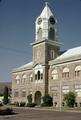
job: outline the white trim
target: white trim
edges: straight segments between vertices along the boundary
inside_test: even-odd
[[[28,77],[25,75],[22,76],[23,80],[24,79]]]
[[[77,63],[81,62],[81,60],[75,60],[77,61],[72,61],[64,63],[59,63],[56,65],[52,63],[53,64],[49,64],[53,67],[59,67],[61,65],[68,65],[73,63]]]
[[[53,69],[51,74],[58,74],[57,70],[54,69],[54,71]]]
[[[69,72],[69,68],[65,67],[63,70],[63,73],[65,73]]]
[[[16,80],[19,80],[20,78],[20,76],[18,74],[16,77]]]
[[[81,66],[76,66],[75,71],[81,71]]]

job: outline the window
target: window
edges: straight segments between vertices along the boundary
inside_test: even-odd
[[[16,84],[19,84],[20,82],[20,78],[18,74],[16,77]]]
[[[76,66],[75,71],[75,77],[79,77],[80,75],[81,70],[81,66]]]
[[[50,90],[56,92],[58,90],[58,86],[52,86],[51,85]]]
[[[43,78],[43,66],[41,65],[37,65],[35,68],[35,72],[34,70],[35,74],[35,78],[36,82],[38,79],[40,83],[40,79],[41,81]]]
[[[22,90],[21,95],[22,97],[26,97],[26,91],[24,90]]]
[[[35,80],[42,80],[43,78],[43,74],[39,69],[36,74],[35,72]]]
[[[69,76],[69,69],[67,68],[65,68],[63,69],[62,78],[68,78]]]
[[[37,80],[37,74],[35,74],[35,80]]]
[[[39,70],[37,74],[38,76],[38,80],[40,80],[40,72]]]
[[[32,88],[29,89],[29,94],[33,95],[32,94]]]
[[[33,79],[33,74],[30,74],[30,80],[32,83]]]
[[[17,91],[14,92],[14,97],[18,97],[19,96],[19,92]]]
[[[38,33],[38,40],[41,40],[42,38],[42,30],[43,29],[39,28]]]
[[[75,85],[75,89],[81,89],[81,84],[79,85]]]
[[[26,81],[26,77],[27,78],[25,74],[22,76],[22,83],[23,85]]]
[[[50,40],[54,40],[55,38],[55,30],[52,28],[50,28],[49,33],[49,38]]]
[[[55,54],[54,56],[54,50],[51,50],[50,53],[50,59],[54,59]]]
[[[41,79],[43,79],[43,73],[41,73]]]
[[[69,86],[66,85],[62,87],[62,92],[65,94],[69,92]]]
[[[53,80],[57,80],[58,78],[58,74],[57,70],[54,69],[51,74],[51,76]]]
[[[81,90],[75,90],[75,91],[77,95],[77,97],[81,97]]]
[[[77,93],[77,97],[81,97],[81,84],[77,85],[75,85],[75,92]]]

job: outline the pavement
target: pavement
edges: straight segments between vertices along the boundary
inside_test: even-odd
[[[14,108],[14,112],[17,113],[13,115],[1,116],[0,115],[0,120],[81,120],[81,112],[78,112],[74,111],[76,112],[68,111],[54,111],[53,109],[49,108],[42,108],[44,109],[38,108],[28,108],[24,107],[26,108],[22,108],[18,107],[20,108]]]

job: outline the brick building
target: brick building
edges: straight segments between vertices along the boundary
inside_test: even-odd
[[[54,106],[56,103],[59,107],[63,101],[63,94],[64,94],[70,91],[76,92],[77,96],[76,99],[78,107],[79,106],[81,106],[81,46],[79,47],[73,48],[68,50],[61,54],[60,50],[60,46],[61,44],[58,39],[58,26],[57,28],[58,22],[56,18],[53,14],[48,5],[46,4],[42,12],[37,18],[35,24],[36,26],[35,37],[36,35],[34,43],[32,43],[32,45],[33,51],[32,49],[33,54],[32,58],[32,62],[29,63],[22,66],[18,68],[13,69],[12,74],[12,102],[27,102],[27,96],[30,94],[32,94],[33,102],[35,102],[38,104],[40,104],[42,102],[41,97],[45,95],[46,94],[50,94],[53,98],[53,102]]]

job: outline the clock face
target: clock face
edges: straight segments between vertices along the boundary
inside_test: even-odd
[[[54,25],[55,23],[55,19],[52,17],[50,17],[50,23]]]
[[[40,25],[42,21],[42,19],[40,17],[38,20],[38,24]]]

